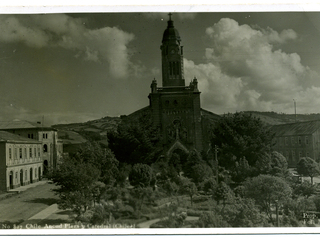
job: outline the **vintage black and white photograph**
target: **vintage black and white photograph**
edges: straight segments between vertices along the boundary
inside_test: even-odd
[[[316,229],[320,224],[320,12],[293,11],[273,12],[187,12],[170,11],[162,12],[80,12],[0,14],[0,230],[41,229],[184,229],[257,228]]]

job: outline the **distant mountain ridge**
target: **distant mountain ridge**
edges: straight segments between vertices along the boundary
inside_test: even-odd
[[[302,122],[309,121],[320,120],[320,113],[302,114],[290,114],[271,112],[266,112],[250,111],[246,111],[244,112],[249,113],[256,117],[260,118],[262,121],[270,125],[286,124],[287,123]]]
[[[136,119],[137,118],[146,111],[150,111],[148,107],[146,107],[132,113],[132,114],[120,116],[121,117],[111,117],[107,116],[100,119],[90,121],[82,123],[59,124],[51,126],[58,130],[59,139],[65,144],[79,144],[84,142],[90,139],[98,141],[107,144],[107,133],[110,131],[116,131],[119,124],[125,117],[128,121],[128,118]],[[320,113],[306,114],[288,114],[272,112],[246,111],[245,112],[250,114],[260,119],[265,123],[269,125],[275,125],[288,123],[292,123],[296,121],[305,121],[320,120]],[[201,109],[201,113],[203,118],[213,123],[219,120],[222,115],[219,115],[203,109]]]

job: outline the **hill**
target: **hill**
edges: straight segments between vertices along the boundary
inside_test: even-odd
[[[104,117],[100,119],[90,121],[82,123],[60,124],[51,126],[58,130],[58,137],[63,143],[66,150],[69,148],[73,149],[75,145],[79,145],[89,140],[99,141],[101,143],[107,146],[108,143],[107,138],[107,133],[111,131],[116,131],[119,124],[126,119],[126,121],[132,121],[142,116],[150,116],[147,111],[150,111],[149,107],[145,107],[136,111],[131,114],[118,117]],[[303,121],[320,120],[320,114],[297,114],[297,117],[293,114],[288,114],[271,112],[245,111],[260,119],[264,122],[269,125],[275,125],[295,122],[296,121]],[[222,117],[219,115],[203,109],[201,109],[202,120],[204,124],[209,126],[212,125]]]
[[[290,114],[271,112],[266,112],[250,111],[246,111],[246,112],[251,114],[254,116],[259,118],[264,122],[270,125],[274,125],[290,123],[294,123],[295,121],[300,122],[318,120],[320,120],[320,113],[304,114],[300,114],[294,115],[296,114]]]

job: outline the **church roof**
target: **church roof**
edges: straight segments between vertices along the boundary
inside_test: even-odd
[[[168,21],[168,25],[166,30],[164,31],[163,36],[162,43],[168,41],[178,41],[180,44],[181,39],[179,33],[175,27],[174,29],[173,21],[171,19],[171,14],[170,16],[170,20]]]
[[[309,135],[314,133],[319,130],[320,130],[320,121],[317,120],[315,121],[298,122],[292,123],[276,125],[273,125],[270,130],[274,132],[278,137],[281,136],[290,136],[305,135]]]

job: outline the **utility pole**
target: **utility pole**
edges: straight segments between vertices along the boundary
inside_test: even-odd
[[[297,122],[296,108],[296,102],[294,98],[293,100],[294,104],[295,118],[295,122]]]
[[[219,177],[218,178],[219,171],[218,170],[219,166],[217,154],[218,152],[218,148],[215,144],[215,154],[216,168],[216,181],[218,185]]]
[[[276,200],[276,219],[277,227],[280,227],[279,216],[279,211],[278,200]]]

